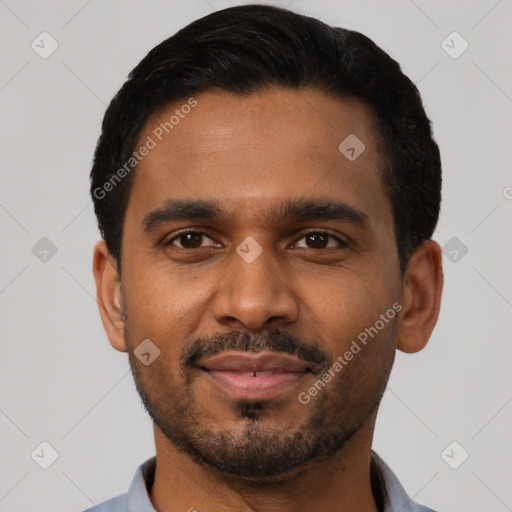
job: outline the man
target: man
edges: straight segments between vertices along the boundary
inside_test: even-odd
[[[440,158],[417,89],[401,72],[399,65],[365,36],[275,7],[253,5],[224,9],[196,21],[153,49],[132,72],[106,112],[91,174],[91,191],[103,239],[95,247],[93,268],[101,317],[112,347],[128,354],[137,389],[154,424],[156,455],[138,469],[128,493],[97,506],[102,512],[337,511],[430,511],[412,501],[388,466],[371,449],[377,411],[398,349],[411,354],[424,348],[437,321],[443,281],[441,248],[431,238],[439,215],[441,180]]]

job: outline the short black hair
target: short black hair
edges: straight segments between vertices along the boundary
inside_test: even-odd
[[[294,89],[312,87],[339,98],[357,98],[366,104],[374,114],[383,147],[382,175],[392,204],[397,247],[402,275],[414,250],[431,237],[438,221],[441,198],[441,164],[439,150],[432,136],[430,122],[425,113],[419,92],[410,79],[403,74],[399,64],[367,37],[355,31],[330,26],[316,19],[273,6],[253,4],[233,7],[217,11],[193,22],[153,48],[133,70],[106,110],[91,172],[91,194],[101,234],[121,271],[122,227],[134,173],[129,170],[137,168],[132,156],[142,132],[151,116],[169,104],[213,88],[242,96],[273,86]]]

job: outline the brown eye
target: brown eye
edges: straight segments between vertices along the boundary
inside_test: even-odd
[[[213,241],[212,239],[203,233],[195,231],[191,231],[187,232],[183,232],[174,237],[165,244],[170,245],[180,248],[187,249],[194,249],[204,247],[203,243],[207,240]]]
[[[311,248],[317,249],[326,247],[329,238],[328,235],[317,233],[312,233],[314,234],[309,234],[304,237],[306,241],[306,245]]]
[[[347,243],[335,236],[325,232],[311,232],[304,235],[300,240],[304,240],[304,245],[298,247],[313,249],[322,249],[331,248],[337,246],[343,248],[349,247]],[[332,244],[331,240],[336,243]]]

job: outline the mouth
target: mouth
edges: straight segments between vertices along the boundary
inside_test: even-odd
[[[235,352],[231,352],[198,361],[198,367],[211,382],[233,398],[260,399],[270,398],[290,390],[297,386],[300,380],[304,378],[307,374],[312,373],[312,368],[308,366],[308,363],[290,355],[267,353],[261,353],[257,355]]]

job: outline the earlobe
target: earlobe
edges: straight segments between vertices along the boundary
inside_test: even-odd
[[[124,307],[120,281],[116,266],[116,262],[108,249],[104,240],[100,240],[96,245],[94,249],[93,262],[93,272],[96,284],[96,292],[98,305],[103,325],[112,346],[117,350],[123,352],[127,352],[124,334],[124,322],[123,317]]]
[[[443,285],[442,250],[436,242],[430,240],[421,244],[410,258],[403,281],[402,302],[402,310],[399,317],[397,347],[401,351],[408,353],[416,353],[425,347],[437,322],[440,308],[440,301]]]

